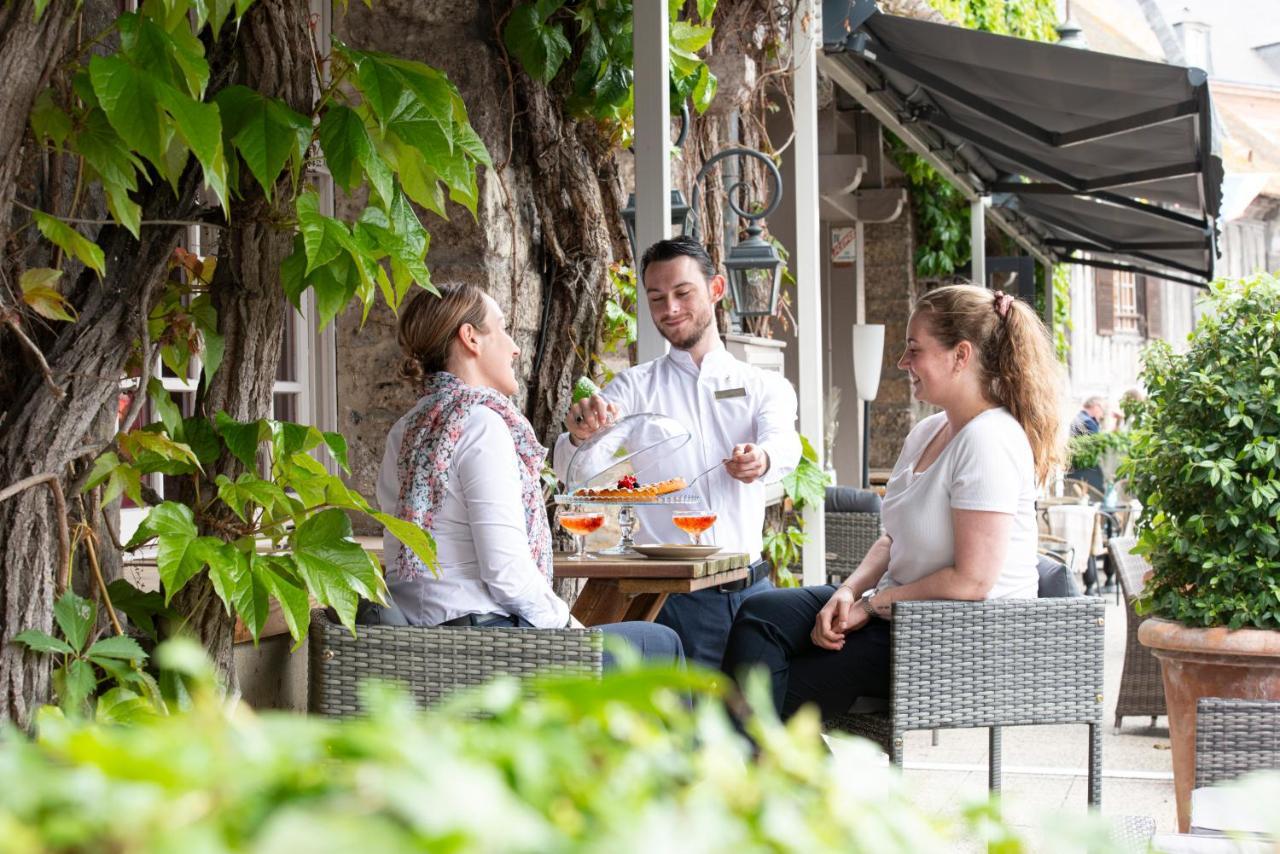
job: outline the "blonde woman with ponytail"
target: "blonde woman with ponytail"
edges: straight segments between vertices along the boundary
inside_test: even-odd
[[[942,410],[918,423],[907,437],[888,484],[882,508],[885,533],[843,585],[771,591],[746,600],[735,622],[722,668],[733,677],[747,667],[764,664],[771,673],[777,712],[787,718],[805,703],[817,703],[825,717],[846,712],[857,697],[888,697],[890,624],[893,602],[909,600],[978,600],[996,598],[1034,598],[1037,594],[1037,529],[1034,510],[1037,489],[1049,476],[1058,458],[1059,375],[1048,332],[1032,308],[1006,294],[967,284],[934,289],[916,303],[908,325],[905,350],[897,365],[908,373],[914,397]]]

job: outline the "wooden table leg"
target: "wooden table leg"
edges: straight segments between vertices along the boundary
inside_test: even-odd
[[[572,609],[573,616],[585,626],[594,626],[622,621],[628,611],[629,597],[621,591],[616,579],[601,579],[593,578],[587,580]]]
[[[669,594],[665,592],[647,593],[632,594],[624,615],[622,619],[628,621],[634,621],[653,622],[665,603]]]

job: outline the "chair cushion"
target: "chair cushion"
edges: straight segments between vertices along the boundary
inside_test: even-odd
[[[388,604],[383,606],[364,599],[360,601],[357,608],[356,622],[360,625],[409,626],[409,622],[392,598],[388,597]],[[335,614],[334,622],[337,622]]]
[[[854,512],[877,513],[881,512],[881,498],[876,492],[847,486],[827,486],[825,496],[825,512]]]
[[[1042,555],[1038,558],[1037,570],[1039,575],[1038,594],[1039,598],[1051,598],[1079,596],[1080,592],[1073,575],[1064,564]]]

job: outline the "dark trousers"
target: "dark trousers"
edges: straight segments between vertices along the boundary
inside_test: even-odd
[[[817,614],[835,592],[835,587],[828,585],[794,589],[782,589],[765,592],[742,603],[730,633],[722,669],[734,679],[751,667],[763,666],[770,674],[775,706],[780,718],[788,718],[805,703],[817,703],[824,718],[847,712],[858,697],[888,698],[890,685],[890,623],[875,617],[861,629],[847,635],[844,647],[838,651],[824,650],[812,644],[811,635]]]
[[[753,596],[773,589],[772,582],[766,577],[743,590],[728,592],[715,587],[684,594],[670,595],[655,622],[676,631],[682,643],[685,655],[691,660],[714,669],[719,669],[725,652],[726,643],[735,617],[743,603]]]

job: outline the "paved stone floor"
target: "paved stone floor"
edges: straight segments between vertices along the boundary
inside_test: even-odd
[[[1121,732],[1115,732],[1113,712],[1123,663],[1126,627],[1125,609],[1108,596],[1105,649],[1105,689],[1108,710],[1103,731],[1103,815],[1146,815],[1155,819],[1158,832],[1175,832],[1176,820],[1167,720],[1161,716],[1152,728],[1150,718],[1126,718]],[[1087,807],[1087,729],[1084,725],[1005,728],[1002,807],[1011,825],[1027,829],[1033,840],[1056,813],[1063,819],[1084,815]],[[928,732],[908,733],[904,756],[905,780],[914,800],[932,814],[959,810],[965,803],[987,795],[987,730],[943,730],[935,747]],[[838,755],[849,750],[848,738],[836,737],[829,740]]]

